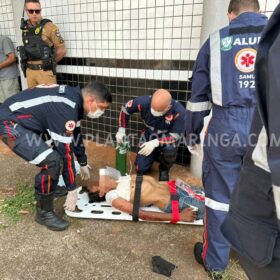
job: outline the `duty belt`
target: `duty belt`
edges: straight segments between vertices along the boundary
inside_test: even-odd
[[[28,64],[27,62],[27,68],[34,70],[44,70],[43,64]]]

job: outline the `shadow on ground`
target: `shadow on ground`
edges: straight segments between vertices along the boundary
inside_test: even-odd
[[[32,214],[24,215],[17,224],[5,227],[8,223],[4,216],[0,213],[0,274],[2,280],[33,279],[63,279],[92,279],[101,280],[106,279],[119,280],[168,279],[164,276],[156,274],[151,271],[151,259],[153,255],[158,255],[173,263],[178,267],[172,275],[172,279],[183,280],[202,280],[207,279],[206,273],[194,260],[192,252],[194,243],[201,240],[203,227],[184,225],[174,225],[159,223],[140,223],[94,220],[85,220],[66,217],[72,225],[66,232],[52,232],[34,222]],[[17,184],[33,184],[33,178],[37,171],[37,168],[27,164],[16,156],[2,148],[0,152],[0,206],[3,202],[4,198],[13,193]],[[114,150],[111,148],[97,147],[89,144],[88,148],[89,160],[94,170],[93,177],[97,176],[97,169],[106,165],[114,166]],[[172,179],[179,177],[193,184],[201,184],[197,179],[189,177],[186,168],[179,166],[174,166],[171,175]],[[231,267],[229,279],[247,279],[240,268],[234,263]],[[56,200],[56,209],[59,214],[63,214],[62,206],[64,198]],[[152,172],[157,177],[157,164]],[[134,155],[130,155],[133,162]]]

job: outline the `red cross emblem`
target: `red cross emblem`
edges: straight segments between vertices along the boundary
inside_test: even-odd
[[[72,132],[75,128],[76,125],[74,121],[72,120],[68,121],[67,121],[65,125],[66,130]]]
[[[238,70],[244,73],[246,73],[253,72],[254,70],[256,54],[257,54],[256,50],[251,48],[245,48],[247,49],[243,49],[238,52],[235,57],[235,64]]]

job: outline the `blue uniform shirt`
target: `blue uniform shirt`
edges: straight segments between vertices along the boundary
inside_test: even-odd
[[[259,13],[245,12],[230,22],[228,26],[212,34],[202,47],[199,53],[193,70],[192,89],[192,94],[190,99],[187,104],[187,136],[194,135],[198,137],[203,127],[203,118],[208,115],[213,105],[226,108],[231,106],[246,107],[255,106],[256,101],[255,94],[255,79],[254,66],[257,52],[257,48],[263,28],[267,21],[267,17]]]
[[[129,121],[130,115],[134,113],[139,112],[149,134],[154,134],[159,140],[161,144],[168,144],[173,143],[178,140],[184,132],[185,128],[186,112],[183,106],[178,102],[172,99],[171,107],[169,111],[163,116],[157,117],[153,116],[151,112],[151,96],[141,96],[127,102],[122,108],[119,121],[119,126],[126,129]]]

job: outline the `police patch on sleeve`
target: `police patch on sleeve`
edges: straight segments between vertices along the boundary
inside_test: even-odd
[[[235,64],[238,70],[241,72],[245,73],[249,73],[254,71],[256,58],[257,52],[255,49],[250,48],[246,48],[241,50],[236,54],[235,59]]]
[[[67,121],[65,125],[66,130],[70,132],[74,131],[74,130],[76,126],[75,121],[71,120],[69,121]]]

